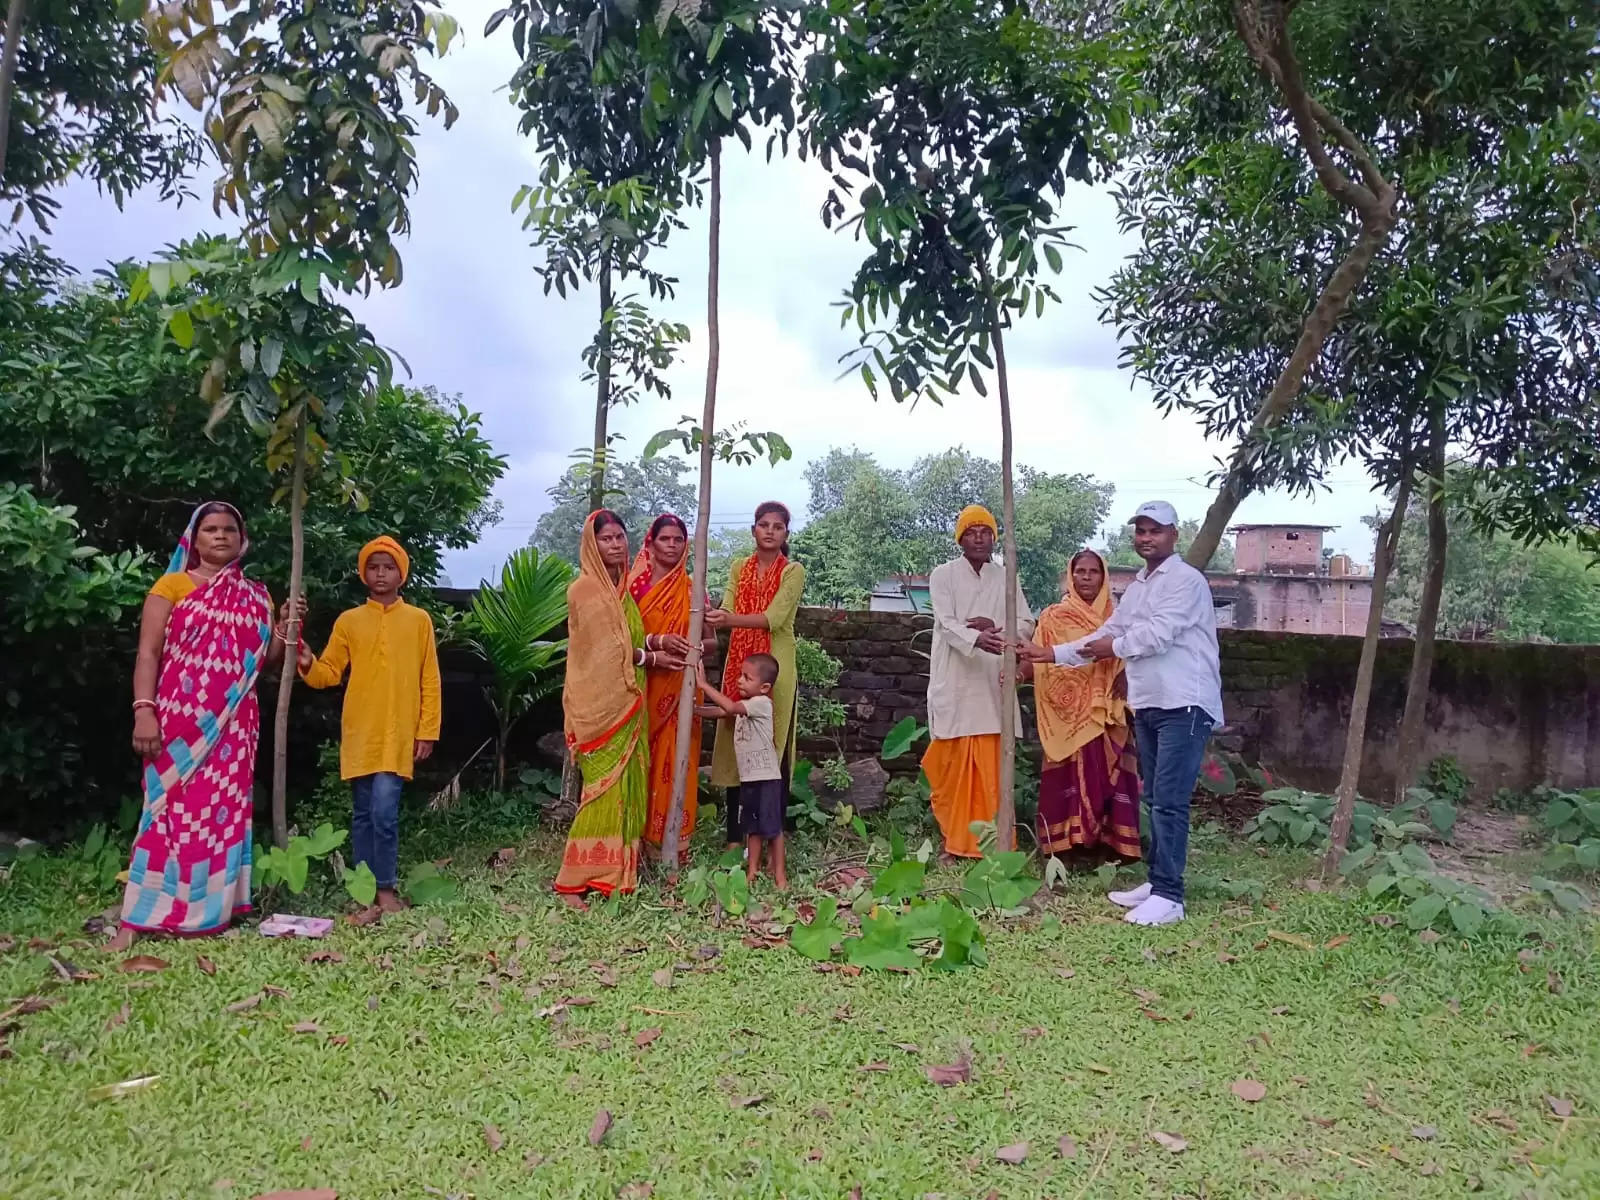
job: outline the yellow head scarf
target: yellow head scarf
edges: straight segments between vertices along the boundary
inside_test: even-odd
[[[965,532],[975,525],[986,525],[993,533],[998,534],[997,524],[992,514],[982,505],[968,505],[958,516],[955,529],[955,539],[959,543]]]
[[[626,570],[620,581],[612,579],[601,557],[595,532],[596,512],[587,517],[580,542],[580,572],[568,588],[568,644],[563,702],[568,744],[588,753],[614,733],[632,715],[643,699],[634,660],[635,649],[623,605],[633,603],[626,590]]]
[[[407,553],[397,540],[388,535],[382,535],[363,546],[358,554],[358,576],[364,577],[365,568],[371,555],[377,552],[385,552],[392,556],[400,569],[403,583],[409,576],[410,561]]]

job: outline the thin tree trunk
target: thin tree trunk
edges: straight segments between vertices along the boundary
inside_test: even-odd
[[[605,506],[605,484],[608,453],[608,418],[611,399],[611,330],[608,318],[612,304],[611,265],[608,259],[601,263],[599,279],[600,307],[600,347],[596,363],[597,388],[592,459],[590,481],[590,510],[595,511]]]
[[[1005,605],[1005,645],[1001,657],[1000,699],[1001,725],[998,803],[996,821],[997,844],[1001,852],[1015,849],[1015,803],[1014,794],[1015,738],[1016,645],[1018,633],[1017,590],[1018,568],[1015,532],[1015,511],[1013,477],[1013,438],[1007,365],[997,307],[991,301],[990,322],[994,345],[1000,413]]]
[[[1352,247],[1324,287],[1281,374],[1255,414],[1249,431],[1242,437],[1231,458],[1226,474],[1200,528],[1185,555],[1185,561],[1202,571],[1214,555],[1239,504],[1253,489],[1251,478],[1266,446],[1265,434],[1294,409],[1307,372],[1322,350],[1327,338],[1347,308],[1350,297],[1363,278],[1376,254],[1386,242],[1393,223],[1392,210],[1383,220],[1363,218],[1362,230]]]
[[[1371,604],[1356,677],[1340,777],[1330,829],[1330,842],[1323,866],[1325,875],[1334,876],[1344,852],[1352,819],[1363,755],[1369,702],[1382,625],[1382,614],[1387,584],[1401,527],[1412,490],[1412,476],[1408,468],[1399,486],[1395,508],[1388,521],[1381,527],[1376,541]]]
[[[26,0],[9,0],[6,17],[4,49],[0,54],[0,183],[5,179],[5,167],[8,142],[10,112],[20,43],[25,25]]]
[[[1436,647],[1436,632],[1445,576],[1448,541],[1448,527],[1444,504],[1444,478],[1446,466],[1446,437],[1442,411],[1436,407],[1431,416],[1427,495],[1428,552],[1425,577],[1419,603],[1413,654],[1403,714],[1398,737],[1395,804],[1403,801],[1421,766],[1423,730]]]
[[[274,762],[271,800],[274,844],[280,848],[286,847],[288,839],[287,800],[288,730],[292,693],[297,670],[300,623],[296,614],[296,605],[302,591],[304,549],[303,516],[307,445],[307,416],[303,406],[295,429],[295,455],[290,494],[291,534],[291,570],[288,594],[289,615],[283,665],[280,674],[274,726]]]
[[[700,647],[703,635],[714,445],[715,413],[720,356],[719,287],[721,194],[720,139],[710,142],[709,228],[707,302],[707,366],[701,428],[700,476],[693,551],[691,608],[687,637],[692,647]],[[685,668],[679,694],[672,794],[662,842],[662,860],[669,884],[676,882],[680,853],[680,831],[691,769],[698,773],[698,764],[689,763],[692,726],[695,716],[696,670],[691,664]]]

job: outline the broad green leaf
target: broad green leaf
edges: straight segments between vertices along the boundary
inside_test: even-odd
[[[194,337],[194,327],[189,312],[185,309],[175,309],[168,319],[168,328],[175,342],[185,349],[192,347]]]
[[[845,929],[837,916],[837,900],[830,896],[818,901],[814,919],[808,924],[797,924],[790,930],[790,942],[795,950],[805,956],[817,961],[825,961],[831,957],[833,947],[844,937]]]
[[[921,724],[912,716],[905,716],[885,735],[879,758],[885,761],[891,761],[905,754],[926,732],[926,726]]]
[[[377,883],[374,875],[367,863],[362,862],[353,870],[345,869],[344,884],[349,895],[361,905],[371,905],[376,899]]]
[[[409,884],[406,891],[407,896],[414,904],[425,905],[447,901],[455,896],[458,887],[454,881],[444,876],[436,874],[418,880]]]
[[[1391,874],[1378,874],[1369,879],[1365,887],[1366,894],[1370,899],[1375,899],[1387,892],[1397,884],[1397,878]]]
[[[1551,801],[1544,815],[1544,824],[1547,829],[1556,829],[1568,822],[1577,811],[1577,806],[1569,801],[1562,799],[1556,799]]]
[[[269,379],[274,378],[280,369],[284,351],[283,342],[276,337],[270,335],[262,339],[260,346],[258,360],[261,372]]]
[[[1478,904],[1453,899],[1448,905],[1448,911],[1453,927],[1464,937],[1474,936],[1482,926],[1485,918],[1484,910]]]
[[[1407,908],[1405,918],[1409,927],[1415,931],[1430,927],[1446,907],[1446,898],[1436,893],[1431,893],[1418,898]]]
[[[731,120],[733,113],[733,99],[731,91],[726,82],[718,82],[714,92],[714,101],[724,120]]]
[[[893,863],[878,874],[873,886],[873,895],[894,900],[904,900],[920,894],[927,868],[919,861],[902,859]]]
[[[290,891],[295,894],[301,893],[306,886],[309,863],[309,859],[302,853],[289,852],[282,856],[281,866],[282,876]]]
[[[343,829],[335,829],[331,823],[324,822],[310,836],[306,854],[312,857],[324,857],[343,844],[347,836],[347,831]]]

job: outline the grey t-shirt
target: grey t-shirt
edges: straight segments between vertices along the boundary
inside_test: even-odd
[[[743,700],[746,715],[735,717],[734,748],[741,782],[756,782],[781,778],[774,736],[774,709],[770,697],[758,696]]]

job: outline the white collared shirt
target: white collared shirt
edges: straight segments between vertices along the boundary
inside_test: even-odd
[[[1137,709],[1179,709],[1194,706],[1205,710],[1217,726],[1224,724],[1213,596],[1205,576],[1174,554],[1153,570],[1144,567],[1131,583],[1110,620],[1089,637],[1054,648],[1057,664],[1072,666],[1085,665],[1077,652],[1082,643],[1110,635],[1114,654],[1125,661],[1129,706]]]
[[[976,572],[964,557],[937,566],[928,577],[934,621],[927,708],[930,736],[938,740],[1001,732],[1000,656],[976,649],[978,631],[967,627],[968,619],[985,616],[1003,631],[1005,614],[1005,567],[988,561]],[[1019,637],[1030,637],[1035,624],[1019,583],[1016,599]],[[1020,710],[1014,697],[1009,704],[1016,733],[1022,733]]]

